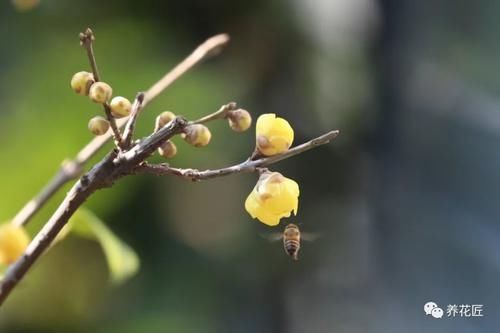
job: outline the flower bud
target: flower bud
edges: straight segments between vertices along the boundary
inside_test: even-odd
[[[211,137],[211,133],[207,127],[201,124],[194,124],[186,127],[184,131],[184,138],[186,142],[197,147],[206,146],[210,141]]]
[[[175,114],[169,111],[165,111],[158,115],[156,119],[156,125],[158,129],[162,128],[176,117]]]
[[[71,80],[71,88],[78,94],[83,95],[85,96],[89,94],[89,91],[91,87],[94,83],[94,79],[93,74],[85,71],[81,71],[74,74]]]
[[[167,139],[158,149],[158,153],[162,156],[166,158],[170,158],[174,157],[177,153],[177,148],[175,144],[172,141],[168,140]]]
[[[296,215],[298,208],[299,186],[294,180],[287,178],[277,172],[267,172],[262,174],[253,190],[247,198],[245,202],[245,208],[252,218],[256,218],[265,224],[272,226],[279,224],[281,218],[290,216],[292,211]]]
[[[232,129],[237,132],[242,132],[246,130],[251,126],[252,120],[250,113],[248,111],[241,109],[237,109],[239,110],[230,111],[227,116],[229,124]]]
[[[23,227],[18,227],[13,225],[9,223],[4,224],[0,225],[0,264],[7,265],[13,263],[25,250],[29,243],[29,238],[26,232]]]
[[[112,90],[111,86],[104,82],[95,82],[90,88],[89,93],[89,97],[93,102],[102,104],[106,102],[111,98],[112,94]]]
[[[109,129],[110,125],[108,121],[104,118],[100,116],[97,116],[89,120],[88,126],[89,130],[95,135],[102,135],[106,133]]]
[[[32,9],[38,6],[40,2],[40,0],[12,0],[12,2],[15,7],[18,11],[27,11]]]
[[[111,100],[110,105],[111,112],[113,116],[113,117],[118,118],[126,117],[130,114],[132,106],[131,102],[126,98],[121,96],[116,96]]]
[[[256,126],[256,146],[260,153],[266,156],[270,156],[282,153],[287,150],[293,142],[294,136],[294,132],[291,126],[285,119],[277,117],[275,114],[263,114],[258,118]]]

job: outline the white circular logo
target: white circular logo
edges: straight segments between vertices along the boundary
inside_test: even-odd
[[[438,306],[435,302],[429,301],[431,302],[427,302],[424,306],[424,311],[426,315],[430,315],[431,314],[433,309],[438,307]]]
[[[432,309],[431,313],[432,317],[433,317],[437,319],[439,319],[443,317],[443,310],[441,308],[437,307],[433,308],[435,309]]]

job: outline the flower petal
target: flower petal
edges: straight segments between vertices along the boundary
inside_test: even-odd
[[[269,131],[272,129],[276,115],[272,113],[268,113],[270,114],[263,114],[257,119],[256,126],[256,136],[261,135],[268,136]]]

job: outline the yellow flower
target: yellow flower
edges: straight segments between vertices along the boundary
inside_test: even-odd
[[[245,204],[245,208],[252,218],[256,218],[267,225],[274,226],[278,224],[283,217],[289,217],[293,210],[295,216],[298,209],[299,186],[294,180],[287,178],[276,172],[267,172],[262,174],[254,189],[247,198]]]
[[[24,251],[29,243],[29,238],[24,228],[15,226],[9,223],[0,225],[0,264],[8,265],[15,261]]]
[[[294,132],[291,126],[285,119],[277,117],[275,114],[263,114],[258,119],[256,125],[256,142],[257,148],[263,155],[268,156],[279,154],[287,150],[292,145],[294,137]]]

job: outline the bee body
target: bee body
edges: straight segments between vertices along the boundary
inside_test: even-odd
[[[283,233],[283,241],[284,249],[287,254],[292,257],[293,260],[298,260],[298,253],[300,249],[300,244],[301,234],[299,229],[297,225],[293,224],[288,224]]]

